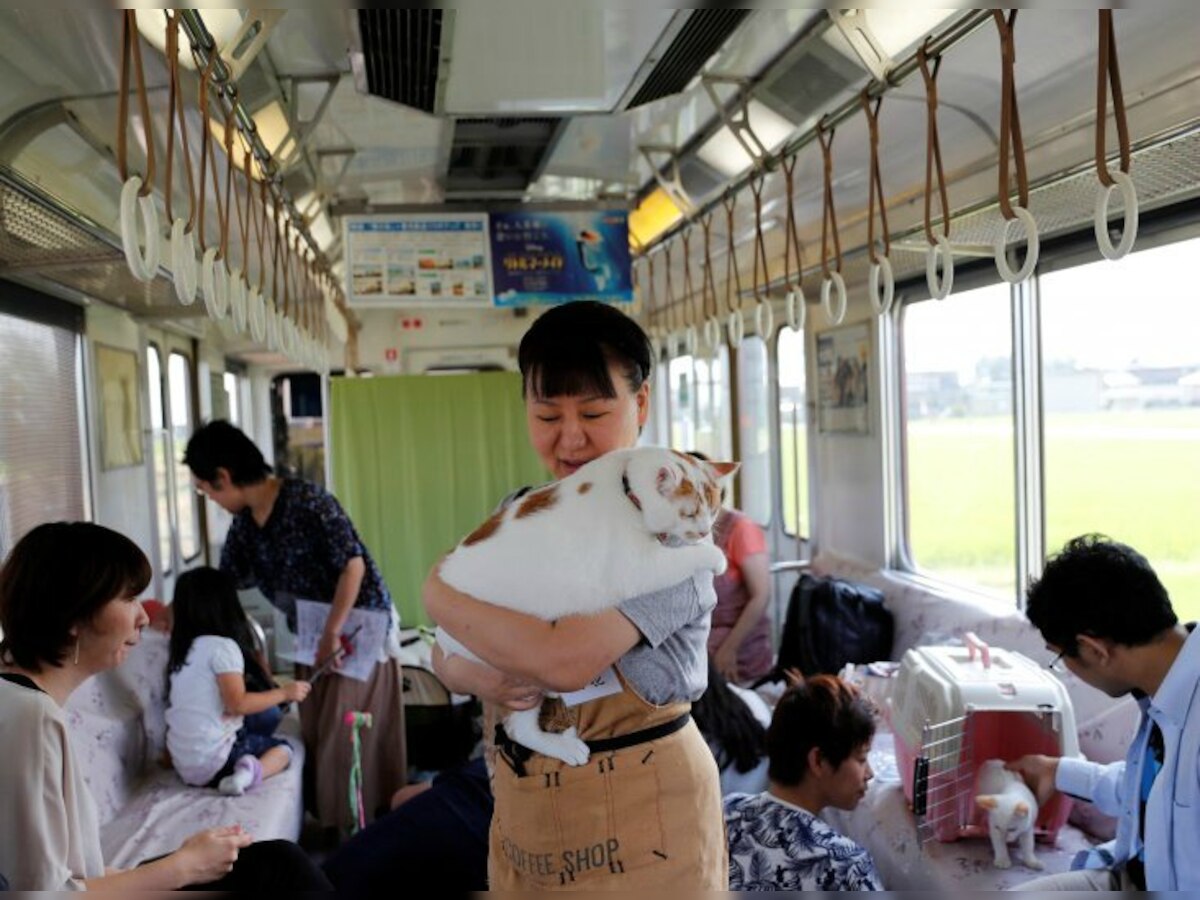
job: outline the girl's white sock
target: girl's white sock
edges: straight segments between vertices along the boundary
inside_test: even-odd
[[[235,764],[234,772],[220,781],[218,787],[219,792],[225,795],[236,796],[242,795],[247,789],[262,781],[262,768],[260,760],[255,756],[248,754],[239,758]]]

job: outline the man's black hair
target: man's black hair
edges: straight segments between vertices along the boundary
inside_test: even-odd
[[[1078,634],[1107,639],[1126,646],[1144,645],[1178,622],[1167,592],[1145,557],[1128,546],[1096,533],[1074,538],[1046,564],[1043,575],[1028,588],[1026,613],[1047,643],[1060,649],[1067,656],[1078,655]]]
[[[224,420],[215,420],[197,428],[188,443],[183,460],[197,479],[211,483],[216,481],[218,468],[228,469],[233,485],[241,486],[259,483],[272,472],[259,449],[239,428]]]

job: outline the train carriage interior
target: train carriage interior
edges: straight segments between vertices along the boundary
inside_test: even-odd
[[[995,866],[982,813],[958,790],[985,757],[1076,753],[1106,764],[1123,758],[1141,720],[1133,697],[1112,698],[1061,666],[1025,613],[1027,592],[1069,538],[1099,532],[1138,549],[1156,569],[1181,623],[1200,618],[1200,301],[1194,271],[1200,236],[1200,12],[1180,0],[1100,10],[1037,3],[1021,8],[685,8],[518,0],[511,4],[408,8],[213,9],[13,8],[0,11],[0,559],[40,523],[84,519],[126,534],[148,557],[158,627],[183,572],[220,563],[233,515],[198,489],[183,452],[202,423],[228,419],[254,441],[277,472],[325,487],[344,507],[381,571],[402,625],[404,665],[428,669],[432,620],[421,600],[429,569],[515,490],[551,478],[528,444],[517,346],[532,324],[563,302],[604,301],[640,324],[652,346],[648,416],[638,442],[740,463],[726,496],[764,535],[771,648],[782,654],[789,612],[805,578],[829,576],[880,592],[894,628],[890,651],[841,670],[878,708],[870,788],[855,809],[829,811],[829,825],[869,851],[886,889],[1008,889],[1045,872]],[[180,820],[247,826],[326,855],[307,825],[298,770],[231,801],[163,769],[165,637],[152,627],[122,670],[97,676],[67,706],[98,808],[105,864],[124,869],[166,852]],[[1037,858],[1054,873],[1117,832],[1114,821],[1087,802],[1055,802],[1038,820]],[[260,592],[241,593],[271,670],[286,682],[294,672],[288,619]],[[413,709],[452,693],[407,679],[409,767],[426,778],[438,757],[413,741],[442,739]]]

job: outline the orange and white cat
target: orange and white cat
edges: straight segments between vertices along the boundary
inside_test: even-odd
[[[977,771],[975,804],[986,811],[989,835],[993,847],[995,867],[1000,868],[1012,867],[1007,845],[1014,840],[1018,841],[1020,862],[1032,869],[1041,870],[1045,866],[1037,858],[1034,851],[1035,826],[1039,811],[1038,803],[1022,777],[1017,773],[1006,769],[1003,760],[993,759],[984,762]]]
[[[612,452],[592,461],[568,477],[516,499],[469,534],[441,564],[440,576],[447,585],[487,602],[550,621],[573,614],[596,614],[626,600],[670,587],[706,570],[718,575],[726,569],[725,554],[712,543],[711,530],[720,511],[721,483],[735,472],[739,464],[709,462],[663,448],[647,447]],[[538,726],[538,710],[508,713],[503,726],[511,739],[538,752],[579,766],[588,760],[588,748],[572,729],[558,734],[544,733]],[[440,627],[436,638],[445,653],[477,658]]]

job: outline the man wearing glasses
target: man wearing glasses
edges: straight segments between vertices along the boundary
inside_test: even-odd
[[[1200,636],[1178,622],[1166,591],[1145,558],[1131,548],[1096,534],[1075,538],[1047,564],[1043,575],[1027,592],[1027,614],[1055,656],[1049,668],[1070,673],[1114,698],[1132,694],[1142,710],[1140,727],[1123,761],[1104,766],[1087,760],[1030,755],[1009,764],[1020,772],[1043,804],[1057,791],[1094,803],[1101,812],[1119,818],[1116,840],[1077,857],[1075,871],[1025,883],[1022,890],[1194,890],[1200,888]]]

